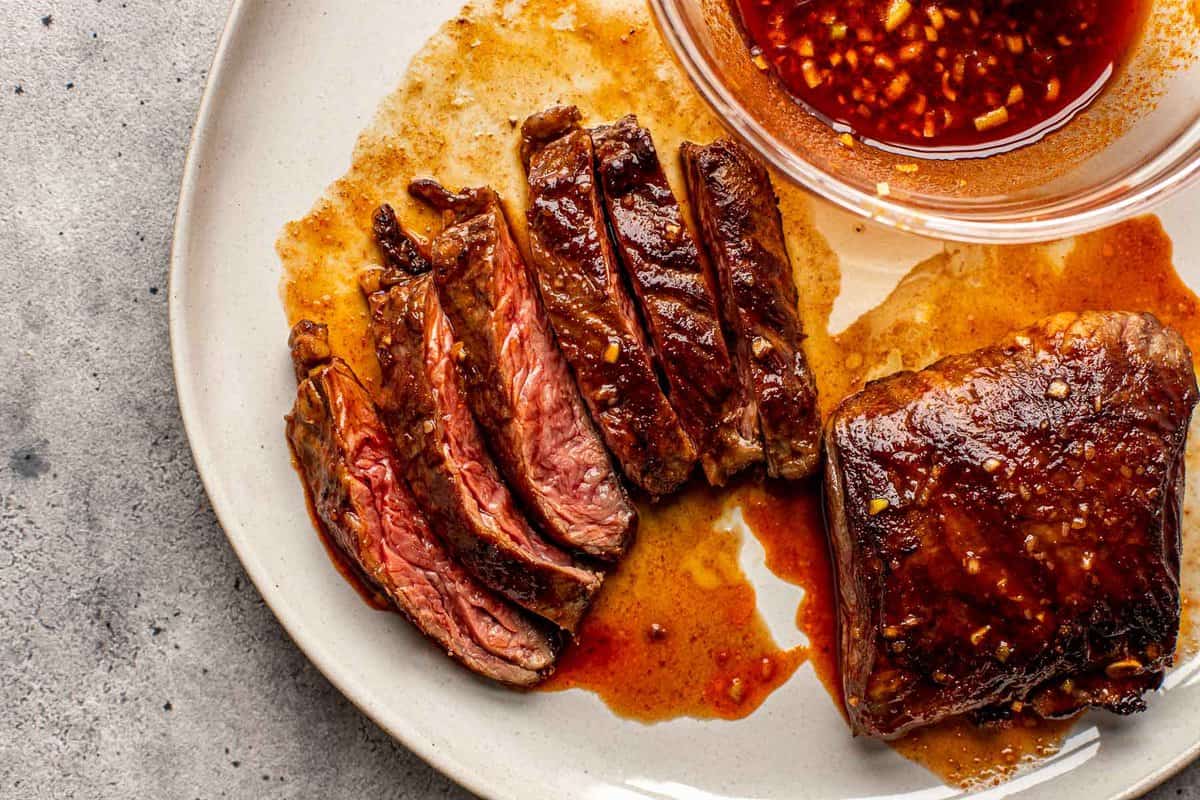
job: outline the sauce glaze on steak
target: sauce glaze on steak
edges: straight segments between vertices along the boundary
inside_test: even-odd
[[[817,473],[820,463],[820,423],[816,387],[802,346],[804,334],[798,307],[798,293],[786,245],[777,200],[766,167],[742,145],[727,139],[703,147],[686,143],[681,150],[692,198],[704,240],[716,269],[718,293],[742,386],[730,414],[738,437],[752,439],[746,420],[748,413],[756,414],[770,476],[797,480]]]
[[[616,246],[648,330],[658,365],[667,381],[671,401],[683,425],[697,447],[707,479],[716,486],[728,477],[712,444],[722,418],[725,402],[737,381],[722,330],[712,279],[668,181],[649,132],[631,114],[612,125],[592,130],[597,166],[605,208]]]
[[[874,383],[842,403],[827,426],[827,500],[838,588],[841,667],[850,721],[855,733],[889,738],[965,711],[992,716],[1025,709],[1053,718],[1093,705],[1124,714],[1144,709],[1142,694],[1158,686],[1173,657],[1180,620],[1180,526],[1185,440],[1198,393],[1191,355],[1181,337],[1148,314],[1086,312],[1053,316],[991,348],[945,359],[920,372],[899,374]]]
[[[530,192],[528,216],[532,262],[542,296],[561,349],[574,373],[579,389],[608,447],[630,481],[652,496],[668,495],[684,483],[697,460],[696,449],[658,382],[644,333],[613,252],[596,182],[592,138],[579,127],[580,113],[573,107],[558,107],[529,118],[522,127],[522,151]]]

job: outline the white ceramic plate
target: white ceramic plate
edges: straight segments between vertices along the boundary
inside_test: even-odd
[[[181,408],[199,470],[228,537],[257,587],[299,646],[338,688],[394,737],[480,796],[505,800],[791,798],[903,798],[940,800],[960,795],[882,745],[852,740],[832,702],[807,666],[751,716],[739,722],[680,720],[647,727],[618,718],[585,692],[522,695],[494,688],[453,667],[396,616],[370,610],[332,568],[311,527],[284,441],[282,419],[295,393],[285,343],[286,323],[278,296],[279,264],[272,246],[283,222],[304,215],[321,190],[345,170],[356,135],[366,126],[377,103],[401,80],[407,61],[439,24],[457,11],[460,0],[250,0],[236,2],[209,81],[186,171],[179,208],[170,289],[171,333]],[[1062,754],[1036,771],[987,793],[992,797],[1121,799],[1141,793],[1178,769],[1200,751],[1200,673],[1183,666],[1171,677],[1169,695],[1151,698],[1152,712],[1127,721],[1096,714],[1079,723]],[[899,276],[874,254],[889,252],[891,264],[911,264],[936,245],[891,234],[846,237],[847,220],[837,212],[818,214],[830,242],[852,248],[841,251],[845,286],[833,321],[844,323],[882,297]],[[758,546],[747,536],[742,559],[758,585],[760,604],[782,645],[793,644],[797,589],[768,578]],[[1162,211],[1182,270],[1194,287],[1200,282],[1200,193],[1192,192]]]

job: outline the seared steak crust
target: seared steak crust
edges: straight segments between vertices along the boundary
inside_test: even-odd
[[[432,181],[417,181],[411,188],[415,195],[447,213],[448,225],[434,240],[432,256],[439,296],[464,351],[457,365],[467,387],[467,399],[507,482],[539,528],[554,541],[598,559],[615,560],[627,549],[638,519],[600,438],[588,416],[567,365],[554,340],[550,324],[524,260],[510,231],[499,197],[489,189],[470,189],[454,196]]]
[[[661,369],[670,389],[670,400],[700,454],[701,463],[711,484],[722,484],[727,476],[721,462],[722,448],[712,446],[727,400],[737,381],[723,334],[712,280],[661,165],[649,131],[639,126],[635,116],[627,116],[613,125],[599,128],[592,132],[604,202],[618,252],[629,277]]]
[[[422,632],[460,662],[481,675],[507,684],[527,686],[537,683],[552,669],[558,645],[557,637],[477,581],[454,560],[431,530],[401,478],[394,447],[367,393],[346,364],[330,355],[325,327],[304,320],[295,327],[290,341],[300,385],[294,409],[287,417],[287,436],[317,517],[339,549],[354,563],[364,580],[376,587]]]
[[[743,146],[727,139],[702,147],[686,143],[682,151],[694,208],[716,269],[718,290],[728,331],[734,337],[737,366],[744,385],[740,399],[752,401],[764,443],[768,472],[773,477],[796,479],[816,473],[820,460],[820,424],[815,384],[802,347],[804,335],[798,308],[798,295],[786,246],[777,201],[765,166]],[[745,420],[745,410],[734,407],[733,418]],[[745,428],[739,433],[750,439]]]
[[[530,118],[524,123],[522,153],[527,167],[530,197],[528,214],[532,259],[542,297],[560,345],[601,434],[630,481],[654,496],[669,494],[686,480],[696,460],[696,450],[659,384],[637,315],[623,282],[608,234],[595,179],[593,144],[590,135],[578,127],[579,113],[575,108],[557,108]]]
[[[417,275],[426,273],[432,270],[427,244],[416,241],[410,233],[402,228],[391,205],[384,204],[377,209],[373,221],[373,229],[374,237],[388,269],[403,274]]]
[[[989,348],[879,381],[842,403],[827,427],[827,498],[839,593],[840,648],[847,708],[855,733],[887,738],[961,712],[1026,706],[1045,716],[1059,716],[1092,705],[1124,714],[1143,709],[1142,693],[1158,686],[1173,657],[1180,618],[1180,526],[1184,444],[1198,392],[1191,356],[1182,338],[1148,314],[1087,312],[1054,316]]]
[[[405,476],[428,518],[467,568],[484,583],[520,605],[572,631],[602,583],[600,574],[576,564],[566,553],[542,540],[525,522],[491,460],[467,404],[455,362],[459,347],[440,305],[431,274],[405,277],[376,271],[364,277],[370,308],[370,323],[382,372],[381,410],[399,451]]]

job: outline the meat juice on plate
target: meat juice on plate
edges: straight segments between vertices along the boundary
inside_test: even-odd
[[[306,218],[291,225],[278,244],[285,267],[283,298],[290,322],[308,316],[331,324],[334,351],[347,359],[371,389],[379,385],[356,270],[378,259],[370,239],[370,215],[382,200],[402,201],[406,184],[415,176],[436,175],[456,185],[495,185],[519,219],[522,183],[512,126],[553,96],[568,97],[588,110],[589,119],[614,120],[631,111],[654,133],[661,152],[675,152],[683,139],[711,140],[722,130],[660,43],[641,0],[579,5],[570,31],[551,27],[558,6],[548,0],[531,0],[507,17],[487,2],[431,42],[360,144],[350,171]],[[695,487],[669,503],[645,509],[639,542],[607,585],[548,689],[579,687],[599,692],[616,712],[643,721],[681,717],[736,718],[752,712],[808,660],[840,706],[832,593],[816,483],[744,484],[721,493]],[[854,284],[812,221],[809,199],[786,182],[776,181],[807,330],[806,350],[817,378],[823,413],[867,380],[901,369],[921,368],[942,355],[975,349],[1052,312],[1090,308],[1133,308],[1150,311],[1181,331],[1195,352],[1200,346],[1200,304],[1171,268],[1171,243],[1154,219],[1142,219],[1080,239],[1066,257],[1059,246],[1005,248],[956,246],[916,266],[884,302],[837,336],[825,330],[838,286]],[[955,784],[1009,774],[1024,758],[1052,753],[1065,734],[1065,725],[1034,720],[997,731],[954,721],[915,733],[892,746]],[[769,569],[806,590],[796,621],[811,643],[806,650],[781,650],[757,614],[754,590],[738,565],[739,540],[715,523],[735,503],[767,553]],[[702,664],[698,679],[682,687],[668,666]],[[408,205],[399,210],[417,230],[431,234],[433,221]],[[612,653],[613,632],[633,637],[628,658]],[[562,63],[596,78],[582,87],[565,79]],[[1185,511],[1185,538],[1195,528],[1191,509]],[[551,62],[539,56],[553,45],[561,56]],[[707,626],[698,609],[720,609]],[[682,190],[679,172],[669,165],[675,190]],[[681,597],[689,601],[669,605],[657,598]],[[1199,459],[1188,457],[1192,475],[1200,469]],[[1185,582],[1185,601],[1197,591]],[[488,91],[497,84],[512,92]],[[1184,548],[1196,554],[1199,541]]]
[[[817,481],[799,483],[768,481],[765,485],[751,487],[738,493],[738,500],[748,526],[766,551],[766,567],[778,577],[803,589],[805,593],[796,613],[796,625],[809,639],[808,660],[818,678],[840,707],[844,701],[838,663],[837,640],[836,596],[822,516],[820,487]]]
[[[633,550],[607,580],[605,588],[579,631],[577,643],[563,654],[554,675],[544,686],[549,690],[583,688],[596,692],[615,713],[647,723],[680,717],[739,719],[750,714],[804,662],[806,648],[779,649],[757,610],[755,592],[738,563],[739,538],[719,524],[729,505],[727,494],[693,484],[683,495],[655,506],[642,506],[638,539]]]
[[[1060,0],[1056,2],[967,0],[737,0],[757,66],[772,70],[784,87],[814,113],[839,129],[873,144],[945,157],[956,155],[985,155],[1029,144],[1066,123],[1100,94],[1134,45],[1145,14],[1147,0]]]

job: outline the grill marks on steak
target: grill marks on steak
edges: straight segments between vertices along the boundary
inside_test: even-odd
[[[879,381],[842,403],[827,426],[827,496],[838,585],[842,671],[850,718],[855,733],[890,737],[955,714],[1021,703],[1046,716],[1060,716],[1091,705],[1126,714],[1143,709],[1142,693],[1158,686],[1173,657],[1180,618],[1179,557],[1184,444],[1198,392],[1191,356],[1181,337],[1148,314],[1091,312],[1053,316],[1001,344]]]
[[[380,589],[423,634],[437,642],[448,654],[482,676],[524,687],[538,683],[552,668],[558,645],[557,637],[474,579],[454,560],[431,530],[402,479],[392,442],[367,393],[346,364],[330,355],[325,327],[305,320],[294,328],[290,342],[300,386],[294,408],[287,418],[287,436],[317,517],[341,551],[354,563],[364,579]]]
[[[768,473],[773,477],[797,479],[816,473],[820,459],[820,425],[815,383],[802,348],[804,333],[798,309],[798,294],[785,242],[777,201],[765,166],[743,146],[727,139],[702,147],[685,143],[682,154],[694,207],[715,268],[727,328],[735,343],[735,362],[743,384],[729,415],[738,439],[751,440],[748,418],[752,406],[764,442]]]
[[[670,390],[670,400],[700,454],[701,463],[711,484],[724,484],[730,470],[721,457],[727,451],[714,441],[727,399],[737,382],[721,326],[712,280],[665,175],[649,131],[639,126],[632,114],[611,125],[592,131],[597,167],[607,215],[619,253],[645,321],[657,359]]]
[[[469,571],[506,598],[572,631],[602,583],[600,574],[576,564],[570,556],[541,539],[525,522],[489,456],[468,406],[455,364],[459,349],[438,299],[431,273],[407,277],[379,270],[365,274],[363,282],[370,306],[370,322],[382,371],[381,410],[399,451],[406,478],[429,518]]]
[[[579,110],[559,107],[527,119],[522,129],[522,156],[527,168],[530,197],[528,216],[532,258],[541,294],[562,351],[573,370],[578,386],[605,441],[630,480],[652,496],[670,494],[686,480],[696,460],[696,450],[658,382],[637,314],[625,288],[609,238],[596,184],[592,138],[579,127]]]
[[[556,542],[608,562],[622,556],[636,528],[637,515],[588,416],[565,361],[554,340],[550,324],[522,256],[511,234],[499,197],[491,189],[473,189],[454,195],[432,181],[418,181],[410,188],[414,195],[447,213],[447,227],[433,240],[432,257],[439,296],[464,351],[458,365],[476,421],[488,432],[488,444],[510,486],[540,529]]]

